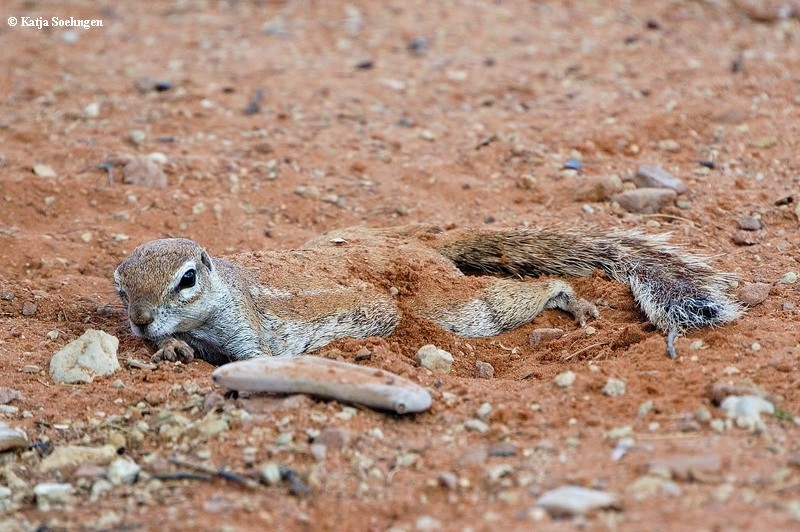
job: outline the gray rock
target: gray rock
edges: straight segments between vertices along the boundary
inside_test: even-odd
[[[151,157],[147,155],[138,155],[133,157],[127,162],[123,168],[123,183],[153,188],[166,188],[167,184],[166,176],[157,162]]]
[[[557,328],[540,328],[532,331],[529,337],[529,345],[534,346],[540,343],[558,339],[564,336],[565,332],[564,330]]]
[[[640,188],[655,188],[670,189],[679,194],[686,192],[688,189],[687,185],[680,179],[658,166],[640,165],[637,169],[634,179],[635,184]]]
[[[763,224],[760,219],[750,215],[741,215],[737,220],[740,229],[748,231],[757,231],[763,229]]]
[[[50,364],[50,374],[54,381],[61,383],[69,383],[92,382],[96,376],[104,376],[113,374],[120,367],[117,357],[117,350],[119,341],[116,337],[102,331],[89,329],[82,336],[68,344],[54,355]]]
[[[614,195],[612,199],[628,212],[643,214],[654,214],[659,212],[661,208],[673,202],[677,195],[675,190],[663,188],[638,188],[640,189],[630,190]]]
[[[494,369],[492,365],[488,363],[478,360],[480,361],[476,361],[475,372],[475,378],[484,379],[492,379],[494,375]]]
[[[566,371],[559,374],[554,378],[553,382],[559,387],[565,388],[569,387],[573,385],[576,379],[576,374],[572,371]]]
[[[553,517],[576,516],[585,515],[596,510],[615,507],[619,506],[619,497],[613,493],[576,486],[562,486],[541,495],[537,501],[537,505],[543,508]]]
[[[120,458],[112,462],[107,471],[106,475],[109,481],[115,485],[132,484],[137,480],[138,476],[141,471],[141,467],[131,460],[124,458]]]
[[[23,316],[31,316],[36,313],[38,309],[38,305],[33,302],[24,302],[23,306],[21,311]]]
[[[740,290],[738,294],[739,300],[747,306],[752,307],[759,305],[768,297],[771,289],[771,285],[766,283],[746,283]]]
[[[431,344],[428,344],[421,347],[416,354],[416,359],[419,364],[428,369],[435,372],[450,373],[454,359],[452,354]]]
[[[626,386],[624,381],[617,379],[613,378],[609,378],[606,382],[602,390],[602,393],[610,397],[617,397],[625,395],[626,390]]]

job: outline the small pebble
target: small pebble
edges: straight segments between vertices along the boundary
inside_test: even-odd
[[[264,483],[271,486],[278,485],[281,481],[281,475],[280,466],[274,462],[269,462],[264,464],[263,464],[259,470],[259,476]]]
[[[492,379],[494,375],[494,368],[491,364],[478,360],[480,361],[476,361],[475,372],[475,378],[484,379]]]
[[[757,218],[753,216],[749,215],[741,215],[737,220],[740,229],[748,231],[757,231],[763,229],[763,225],[761,221]]]
[[[48,165],[39,163],[41,164],[36,164],[33,168],[33,172],[38,176],[44,178],[55,178],[57,175],[53,168]]]
[[[751,231],[739,230],[732,235],[732,240],[736,245],[743,246],[749,246],[754,245],[759,243],[760,241],[757,234]]]
[[[330,449],[339,449],[349,446],[351,439],[351,434],[347,429],[339,428],[324,428],[314,440],[314,443],[323,445]]]
[[[759,414],[766,413],[771,415],[775,413],[775,408],[773,404],[765,399],[757,396],[749,395],[741,396],[731,395],[724,399],[719,407],[724,410],[729,418],[734,420],[737,426],[754,432],[761,432],[767,427]]]
[[[146,140],[147,136],[145,132],[141,130],[132,130],[129,134],[129,139],[132,144],[137,147],[142,145]]]
[[[534,346],[542,342],[545,342],[561,338],[565,334],[564,330],[557,328],[542,328],[533,330],[529,337],[529,345]]]
[[[431,344],[420,347],[416,355],[416,359],[419,364],[432,371],[444,373],[450,373],[454,359],[452,354]]]
[[[626,386],[624,381],[617,379],[613,378],[609,378],[602,389],[602,393],[610,397],[617,397],[625,395],[626,391]]]
[[[766,283],[747,283],[739,290],[738,297],[740,301],[749,307],[753,307],[763,303],[769,295],[771,289],[771,285]]]
[[[66,483],[43,483],[35,486],[33,491],[36,497],[37,506],[40,511],[48,511],[53,504],[64,504],[70,501],[74,490],[73,485]]]
[[[666,139],[658,141],[658,149],[662,151],[670,152],[674,153],[680,151],[680,144],[676,140],[672,139]]]
[[[38,309],[38,305],[33,302],[27,302],[23,304],[22,313],[23,316],[31,316],[36,313]]]
[[[688,186],[680,179],[674,176],[662,168],[657,166],[641,165],[637,169],[634,178],[635,185],[640,188],[658,188],[671,189],[680,194],[688,191]]]
[[[83,111],[84,116],[88,118],[94,118],[100,115],[100,104],[96,102],[92,102],[85,107]]]
[[[493,410],[493,408],[491,404],[487,402],[483,402],[479,407],[476,412],[476,417],[482,420],[487,421]]]
[[[477,419],[470,419],[464,422],[464,426],[467,430],[481,433],[485,433],[489,431],[489,425],[485,422],[481,420]]]
[[[147,155],[140,155],[131,158],[123,168],[123,174],[122,181],[127,184],[156,188],[165,188],[167,185],[167,179],[160,165],[151,157]]]
[[[781,277],[779,282],[782,284],[793,284],[797,282],[798,278],[798,274],[793,271],[789,271]]]
[[[108,480],[114,485],[132,484],[137,480],[138,476],[141,471],[141,467],[131,460],[124,458],[119,458],[113,462],[108,468],[106,475]]]
[[[650,214],[654,214],[659,212],[661,208],[673,202],[677,194],[674,190],[662,188],[641,188],[622,192],[611,197],[611,199],[619,204],[622,208],[631,213]]]
[[[575,372],[571,371],[567,371],[559,374],[554,378],[554,382],[556,386],[560,387],[565,388],[572,386],[576,380],[576,376]]]
[[[606,508],[615,507],[619,504],[619,497],[613,493],[576,486],[563,486],[556,489],[548,491],[541,495],[537,501],[537,505],[545,509],[550,515],[557,517],[585,515],[593,511]]]

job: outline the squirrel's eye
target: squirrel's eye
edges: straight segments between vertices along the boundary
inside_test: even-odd
[[[188,269],[183,275],[178,285],[178,290],[186,289],[195,286],[196,280],[196,273],[195,269]]]

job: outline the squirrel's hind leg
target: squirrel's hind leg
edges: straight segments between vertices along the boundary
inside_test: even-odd
[[[464,337],[480,337],[491,336],[513,329],[530,321],[544,309],[561,309],[573,315],[577,323],[583,326],[590,320],[598,317],[599,313],[593,304],[576,296],[570,285],[562,281],[531,281],[525,282],[506,279],[495,279],[473,298],[465,300],[459,287],[455,287],[454,294],[461,296],[438,301],[434,309],[431,304],[425,313],[427,317],[445,329]]]

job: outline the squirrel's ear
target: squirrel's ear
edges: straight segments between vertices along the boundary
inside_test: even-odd
[[[205,250],[204,249],[201,253],[201,262],[207,267],[210,272],[213,272],[214,269],[213,264],[211,258]]]

